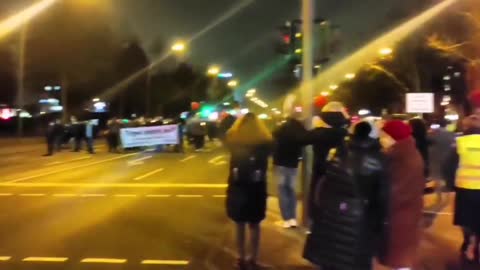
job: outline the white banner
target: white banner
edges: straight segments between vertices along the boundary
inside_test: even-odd
[[[434,94],[432,93],[407,93],[406,98],[406,112],[409,113],[432,113],[435,111],[434,102]]]
[[[120,131],[120,135],[122,146],[126,148],[145,146],[163,145],[170,144],[179,144],[179,138],[178,125],[164,125],[162,126],[141,127],[133,128],[122,128]]]

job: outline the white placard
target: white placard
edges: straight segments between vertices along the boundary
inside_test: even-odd
[[[434,94],[432,93],[407,93],[406,96],[406,112],[409,113],[432,113],[435,111],[434,102]]]
[[[179,138],[178,125],[165,125],[161,126],[142,127],[132,128],[122,128],[120,131],[120,135],[122,146],[126,148],[145,146],[163,145],[170,144],[178,144]]]

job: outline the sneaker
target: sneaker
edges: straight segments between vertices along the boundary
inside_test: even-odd
[[[298,224],[296,220],[294,219],[289,220],[288,222],[290,226],[290,227],[295,228],[299,227],[298,226]]]
[[[288,221],[278,221],[274,223],[276,224],[274,225],[276,225],[285,229],[287,229],[291,228],[290,222]]]

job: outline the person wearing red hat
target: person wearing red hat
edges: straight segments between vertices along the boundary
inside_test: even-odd
[[[409,125],[399,120],[393,120],[386,122],[382,130],[380,141],[385,149],[387,160],[387,175],[391,186],[389,201],[388,224],[385,229],[386,233],[384,241],[384,246],[379,251],[380,255],[379,258],[381,263],[394,269],[410,269],[416,264],[417,256],[417,248],[419,244],[421,236],[420,223],[422,218],[424,181],[424,163],[412,136],[412,130]]]

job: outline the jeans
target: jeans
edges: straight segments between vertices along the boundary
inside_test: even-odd
[[[285,221],[293,219],[296,219],[296,209],[297,201],[295,189],[296,185],[297,172],[297,168],[291,168],[280,166],[276,166],[275,170],[279,191],[279,200],[280,208],[282,216]]]

